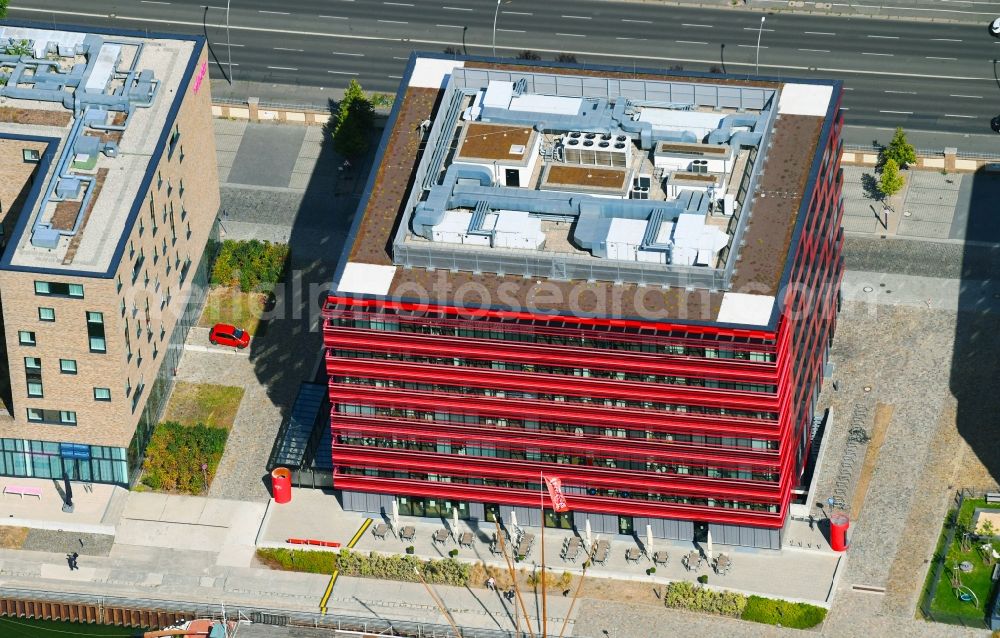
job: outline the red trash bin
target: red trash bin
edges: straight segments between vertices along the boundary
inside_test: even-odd
[[[291,474],[288,468],[275,468],[271,473],[272,491],[274,501],[279,504],[288,503],[291,499]]]
[[[848,548],[847,533],[850,524],[848,515],[842,513],[835,513],[830,518],[830,540],[831,548],[835,551],[844,551]]]

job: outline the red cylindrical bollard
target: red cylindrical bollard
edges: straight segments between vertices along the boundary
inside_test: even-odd
[[[835,551],[844,551],[848,548],[847,533],[850,523],[849,518],[846,514],[840,513],[835,513],[830,518],[830,540],[831,548]]]
[[[276,503],[281,504],[288,503],[291,499],[291,472],[286,468],[276,468],[271,472],[272,490],[273,498]]]

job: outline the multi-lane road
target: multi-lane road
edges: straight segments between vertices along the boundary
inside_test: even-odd
[[[985,26],[854,18],[850,19],[786,13],[771,15],[743,11],[686,8],[645,3],[616,3],[603,0],[502,0],[497,15],[496,53],[510,58],[527,48],[550,60],[562,52],[574,55],[579,62],[662,68],[678,65],[690,70],[708,70],[712,65],[736,74],[756,73],[758,52],[760,74],[785,77],[835,77],[845,80],[847,119],[852,125],[887,127],[902,125],[911,129],[963,133],[989,133],[989,120],[1000,112],[999,40],[989,37]],[[232,0],[227,44],[225,0],[89,0],[86,4],[64,0],[13,0],[9,17],[53,23],[76,23],[207,35],[214,59],[213,78],[224,79],[231,56],[234,79],[339,88],[355,77],[369,90],[394,91],[411,50],[441,51],[449,47],[481,55],[491,53],[496,2],[486,0]]]

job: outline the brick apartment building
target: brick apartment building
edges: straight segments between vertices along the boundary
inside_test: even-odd
[[[840,82],[688,74],[417,55],[411,59],[324,310],[331,413],[333,482],[346,509],[378,513],[397,507],[402,515],[507,520],[513,512],[522,525],[540,526],[540,473],[562,479],[570,511],[544,513],[544,525],[616,534],[645,533],[647,524],[658,538],[701,540],[709,530],[717,542],[778,549],[782,529],[812,442],[813,413],[835,324],[842,271]]]
[[[206,246],[220,205],[204,38],[85,30],[56,30],[7,23],[0,32],[0,72],[8,81],[0,89],[0,283],[5,349],[5,413],[0,418],[0,476],[61,477],[64,471],[81,480],[125,484],[135,477],[151,429],[161,413],[188,328],[196,320],[204,298]]]

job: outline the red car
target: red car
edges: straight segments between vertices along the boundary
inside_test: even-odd
[[[215,324],[209,335],[209,341],[214,345],[221,345],[233,347],[241,349],[247,347],[250,341],[250,336],[245,330],[226,324]]]

